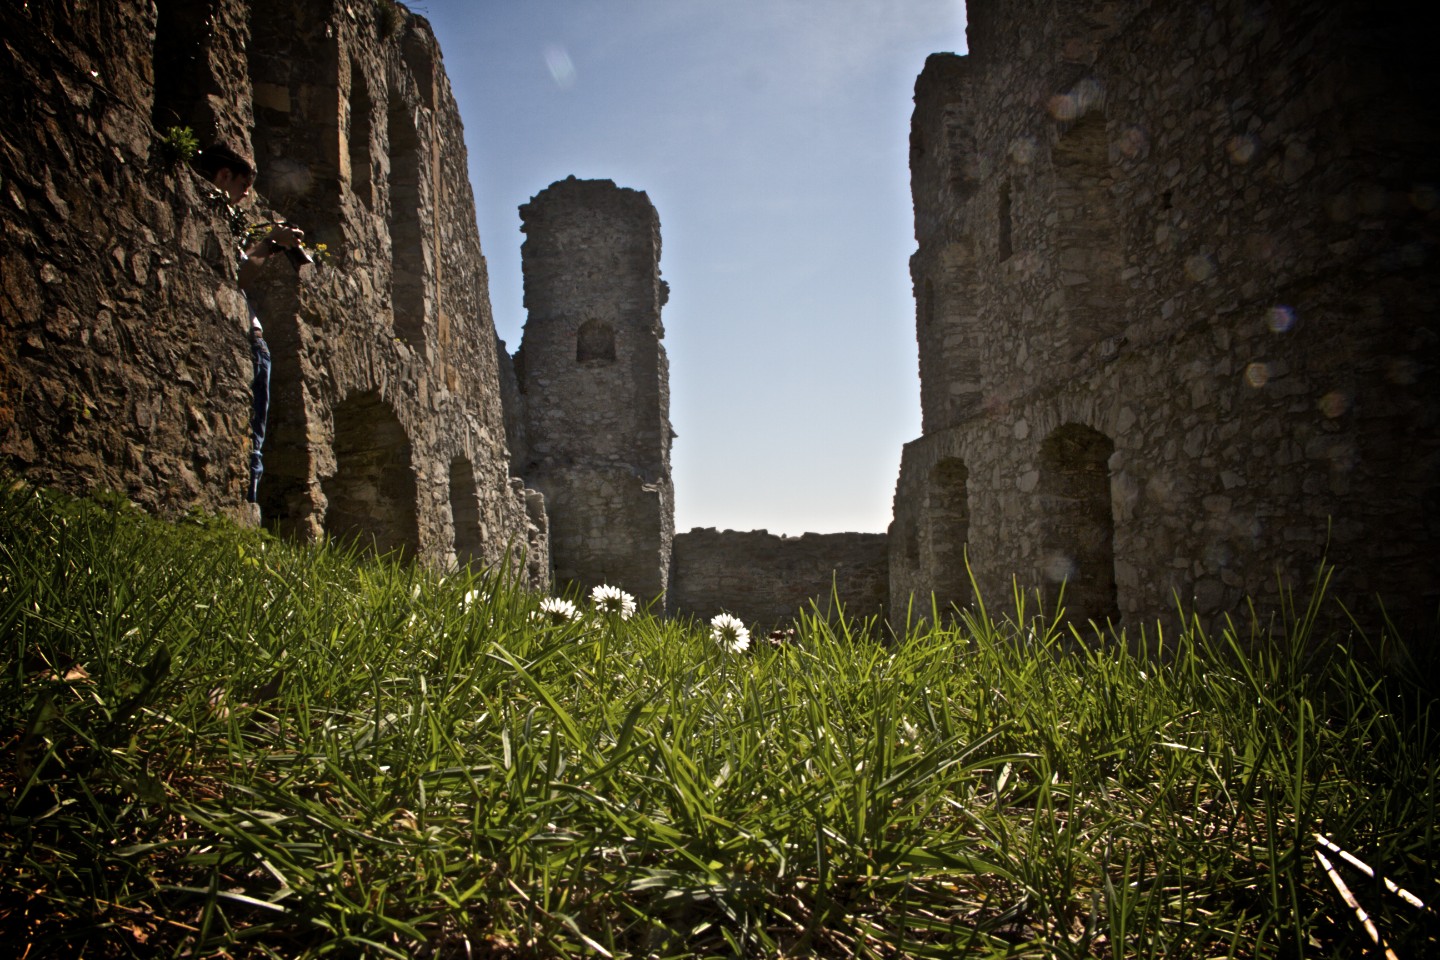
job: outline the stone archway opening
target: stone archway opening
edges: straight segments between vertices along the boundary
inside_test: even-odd
[[[1042,522],[1040,575],[1051,601],[1062,592],[1067,619],[1078,624],[1090,621],[1102,626],[1119,618],[1114,558],[1114,525],[1109,460],[1115,449],[1112,439],[1089,427],[1072,423],[1057,428],[1041,443],[1038,493]]]
[[[271,361],[267,426],[263,452],[264,472],[256,494],[264,527],[277,535],[303,542],[315,539],[315,511],[311,483],[314,466],[310,444],[309,403],[302,372],[302,324],[298,274],[287,266],[263,272],[251,294],[262,318]]]
[[[375,199],[373,176],[372,131],[374,104],[369,92],[369,86],[359,61],[352,57],[350,71],[351,93],[348,102],[347,144],[349,153],[350,183],[352,193],[360,199],[367,211],[374,211]]]
[[[927,577],[939,608],[964,607],[973,600],[973,590],[966,564],[966,548],[969,538],[970,514],[968,496],[968,469],[962,458],[948,457],[937,462],[931,469],[927,478],[924,514],[926,542]]]
[[[451,462],[449,472],[449,492],[453,534],[453,546],[457,564],[462,566],[483,560],[483,540],[478,494],[471,462],[463,457],[456,457]]]
[[[411,462],[411,445],[402,424],[386,401],[373,391],[349,397],[334,410],[334,436],[335,474],[322,482],[328,505],[324,525],[327,535],[334,540],[357,544],[379,555],[396,554],[409,558],[418,554],[417,489]]]
[[[209,64],[211,30],[209,22],[214,13],[213,4],[182,0],[161,0],[156,6],[156,20],[153,51],[154,91],[152,122],[157,131],[163,133],[173,126],[189,127],[204,147],[215,140],[217,125],[206,94],[211,84]]]
[[[257,170],[254,189],[276,212],[305,229],[307,243],[324,243],[335,253],[341,249],[347,236],[340,223],[341,191],[339,140],[341,115],[338,63],[332,60],[320,66],[303,63],[307,31],[318,27],[319,12],[285,0],[250,0],[249,35],[245,53],[251,84],[253,117],[252,141]]]
[[[421,145],[412,110],[393,90],[387,113],[388,169],[388,227],[391,246],[391,299],[395,334],[411,347],[423,353],[425,344],[425,297],[426,279],[424,241],[421,219]]]

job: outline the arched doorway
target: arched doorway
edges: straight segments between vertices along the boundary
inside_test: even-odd
[[[1119,619],[1114,564],[1114,525],[1108,460],[1115,450],[1112,439],[1089,427],[1071,422],[1056,429],[1041,444],[1038,494],[1042,516],[1041,577],[1051,600],[1063,589],[1067,619],[1079,623],[1094,620],[1098,625]]]
[[[415,477],[411,463],[411,446],[402,424],[380,395],[373,391],[349,397],[334,410],[334,434],[335,474],[322,482],[329,505],[325,517],[325,531],[332,539],[359,543],[381,555],[397,552],[411,558],[419,551]]]

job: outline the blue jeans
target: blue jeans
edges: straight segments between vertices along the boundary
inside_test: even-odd
[[[255,334],[251,338],[254,372],[252,384],[253,394],[253,403],[251,420],[252,446],[250,461],[250,477],[246,500],[253,503],[257,501],[258,485],[263,474],[263,462],[262,449],[265,438],[270,398],[270,381],[271,359],[269,350],[262,336]]]

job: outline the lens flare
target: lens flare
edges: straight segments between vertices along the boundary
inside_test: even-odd
[[[1148,148],[1148,137],[1143,129],[1135,125],[1125,130],[1120,136],[1118,145],[1121,154],[1128,158],[1135,159],[1143,156]]]
[[[1278,334],[1288,332],[1293,328],[1296,320],[1295,313],[1291,307],[1283,305],[1276,305],[1269,310],[1267,316],[1267,324],[1271,332]]]
[[[1265,386],[1270,378],[1270,369],[1268,364],[1263,362],[1254,362],[1247,365],[1244,375],[1246,382],[1252,387],[1257,389]]]
[[[1335,419],[1341,416],[1349,409],[1350,401],[1348,394],[1342,391],[1331,391],[1323,396],[1318,402],[1317,407],[1327,418]]]
[[[1044,575],[1050,582],[1062,583],[1074,577],[1077,568],[1074,559],[1064,554],[1055,553],[1048,556],[1044,562]]]
[[[1402,386],[1414,385],[1419,380],[1419,364],[1410,357],[1397,357],[1391,359],[1386,366],[1385,377],[1392,384]]]
[[[1215,271],[1215,267],[1212,257],[1208,254],[1196,254],[1187,258],[1184,267],[1187,277],[1194,282],[1202,282],[1212,277]]]
[[[1257,139],[1251,134],[1240,134],[1231,137],[1227,143],[1226,150],[1230,160],[1235,163],[1241,165],[1248,164],[1255,154],[1257,149]]]
[[[562,46],[554,44],[546,46],[542,54],[553,81],[559,89],[567,89],[574,85],[576,78],[576,70],[567,50]]]

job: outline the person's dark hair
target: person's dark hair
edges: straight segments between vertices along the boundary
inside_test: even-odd
[[[218,142],[198,152],[193,161],[194,168],[207,179],[213,180],[220,170],[228,168],[234,175],[253,178],[256,172],[253,163],[224,142]]]

